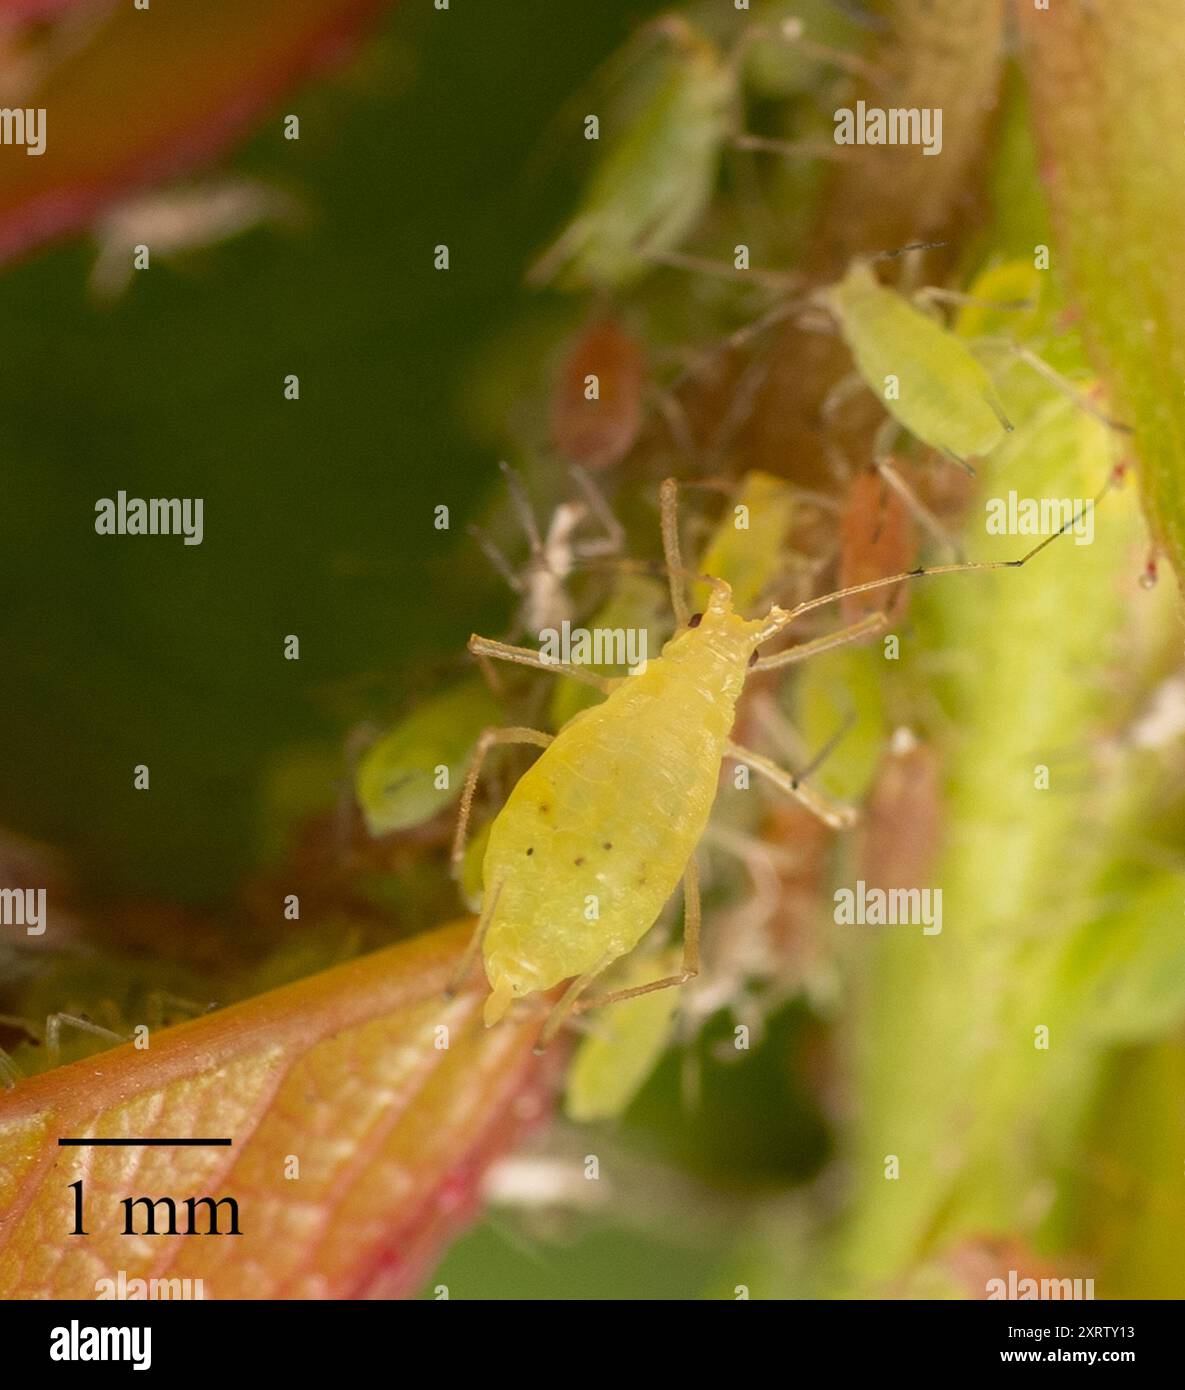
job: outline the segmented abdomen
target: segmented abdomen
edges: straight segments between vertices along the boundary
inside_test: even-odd
[[[531,989],[544,989],[631,949],[657,918],[677,884],[705,826],[715,794],[723,747],[732,725],[735,696],[714,681],[697,680],[659,659],[643,674],[629,679],[606,702],[574,718],[517,784],[492,829],[484,866],[485,893],[499,893],[486,940],[485,959],[492,980],[499,972],[530,976]]]

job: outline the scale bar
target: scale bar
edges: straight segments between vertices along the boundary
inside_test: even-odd
[[[181,1146],[191,1147],[206,1146],[232,1146],[232,1138],[206,1137],[181,1137],[159,1138],[128,1137],[122,1138],[110,1137],[92,1138],[70,1137],[59,1137],[57,1141],[58,1145],[75,1147],[90,1146],[112,1147],[117,1146],[144,1146],[148,1147]]]

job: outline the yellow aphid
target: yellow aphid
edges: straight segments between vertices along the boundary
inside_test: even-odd
[[[631,629],[640,638],[637,647],[641,650],[640,636],[645,635],[645,655],[657,654],[670,627],[669,606],[665,586],[650,576],[626,572],[619,577],[609,598],[589,621],[589,628],[605,630]],[[558,728],[580,711],[598,702],[597,691],[574,680],[562,679],[556,685],[549,712],[552,726]],[[593,670],[602,675],[625,674],[623,669],[596,665]]]
[[[574,1121],[585,1122],[612,1118],[624,1112],[648,1078],[671,1038],[678,1000],[668,991],[652,991],[609,1005],[598,1014],[594,1028],[581,1041],[567,1073],[564,1109]],[[623,988],[635,987],[680,969],[680,951],[670,949],[658,955],[646,955],[630,960],[615,979]]]
[[[688,615],[673,480],[663,483],[663,540],[678,630],[642,672],[612,681],[545,657],[542,653],[473,636],[470,651],[589,681],[607,693],[603,703],[573,716],[555,736],[530,728],[488,729],[481,735],[463,792],[452,863],[458,876],[464,865],[466,828],[478,777],[486,755],[495,745],[530,744],[544,751],[518,781],[491,828],[482,868],[483,910],[458,982],[481,950],[491,991],[483,1012],[488,1025],[501,1019],[513,1003],[571,981],[540,1035],[545,1044],[570,1013],[683,983],[698,973],[700,908],[694,852],[708,820],[725,757],[744,763],[834,827],[852,824],[852,809],[835,805],[764,756],[731,740],[736,705],[750,670],[771,670],[880,632],[885,616],[877,611],[848,627],[759,659],[758,650],[805,613],[843,599],[848,590],[804,601],[788,611],[774,605],[762,619],[746,619],[735,611],[729,584],[716,578],[703,614]],[[658,917],[682,878],[685,915],[683,964],[677,974],[590,1000],[580,998],[591,983],[636,946]],[[858,585],[861,592],[929,574],[1018,567],[1055,539],[1049,536],[1018,560],[944,565]]]
[[[739,608],[747,608],[767,592],[784,568],[786,538],[794,513],[794,495],[786,481],[757,470],[746,473],[708,542],[700,561],[703,573],[726,579],[732,587],[734,603]],[[707,602],[710,588],[701,582],[693,591],[696,602]]]
[[[880,284],[869,261],[855,260],[841,281],[823,291],[822,300],[834,316],[862,379],[882,400],[888,412],[921,441],[960,460],[990,454],[1011,428],[989,373],[962,340],[895,291]]]
[[[500,1018],[514,998],[549,989],[572,976],[594,975],[631,950],[652,926],[679,883],[707,822],[748,661],[768,628],[764,622],[744,620],[732,611],[730,590],[722,583],[697,628],[682,628],[643,673],[620,682],[603,703],[574,717],[517,783],[491,831],[482,880],[490,912],[483,948],[492,994],[486,1006],[487,1023]]]
[[[1004,335],[1021,339],[1030,336],[1043,314],[1043,302],[1049,286],[1049,274],[1036,268],[1031,258],[1001,262],[982,271],[970,286],[966,302],[960,308],[954,323],[954,331],[964,339],[973,340],[995,335]]]

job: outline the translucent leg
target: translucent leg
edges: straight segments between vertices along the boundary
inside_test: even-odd
[[[45,1040],[47,1055],[52,1065],[57,1065],[60,1059],[60,1039],[63,1025],[115,1043],[122,1043],[128,1040],[125,1035],[97,1024],[81,1016],[60,1012],[49,1015],[46,1021]]]
[[[765,756],[730,741],[725,746],[726,756],[744,763],[763,775],[777,787],[795,799],[820,820],[834,829],[849,828],[857,822],[858,814],[855,808],[834,803]]]
[[[637,986],[583,999],[572,1001],[571,1010],[578,1013],[654,992],[665,988],[681,986],[698,975],[701,967],[700,938],[702,916],[698,869],[693,857],[689,862],[684,874],[684,935],[682,968],[678,974],[668,976]]]
[[[512,726],[503,728],[486,728],[478,739],[463,789],[450,861],[453,879],[459,879],[462,871],[467,833],[473,798],[485,759],[492,748],[499,745],[528,744],[545,749],[553,740],[554,736],[545,732],[523,727]]]
[[[468,650],[478,658],[487,657],[525,666],[553,674],[563,675],[592,686],[603,693],[607,693],[614,688],[614,681],[586,668],[547,659],[537,650],[513,645],[474,634],[469,639]]]
[[[849,627],[791,647],[755,662],[753,667],[754,671],[769,671],[805,660],[815,655],[870,636],[884,630],[887,625],[887,619],[884,613],[877,612],[869,615]]]
[[[477,926],[457,966],[450,977],[445,989],[446,998],[454,997],[470,974],[480,952],[502,888],[500,880],[483,906]]]

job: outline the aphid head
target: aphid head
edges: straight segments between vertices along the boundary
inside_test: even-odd
[[[711,589],[707,607],[701,612],[692,614],[685,626],[677,631],[664,650],[664,656],[677,656],[682,653],[702,652],[706,648],[711,648],[726,658],[747,661],[757,642],[763,623],[747,620],[734,611],[731,586],[724,579],[710,578]]]

